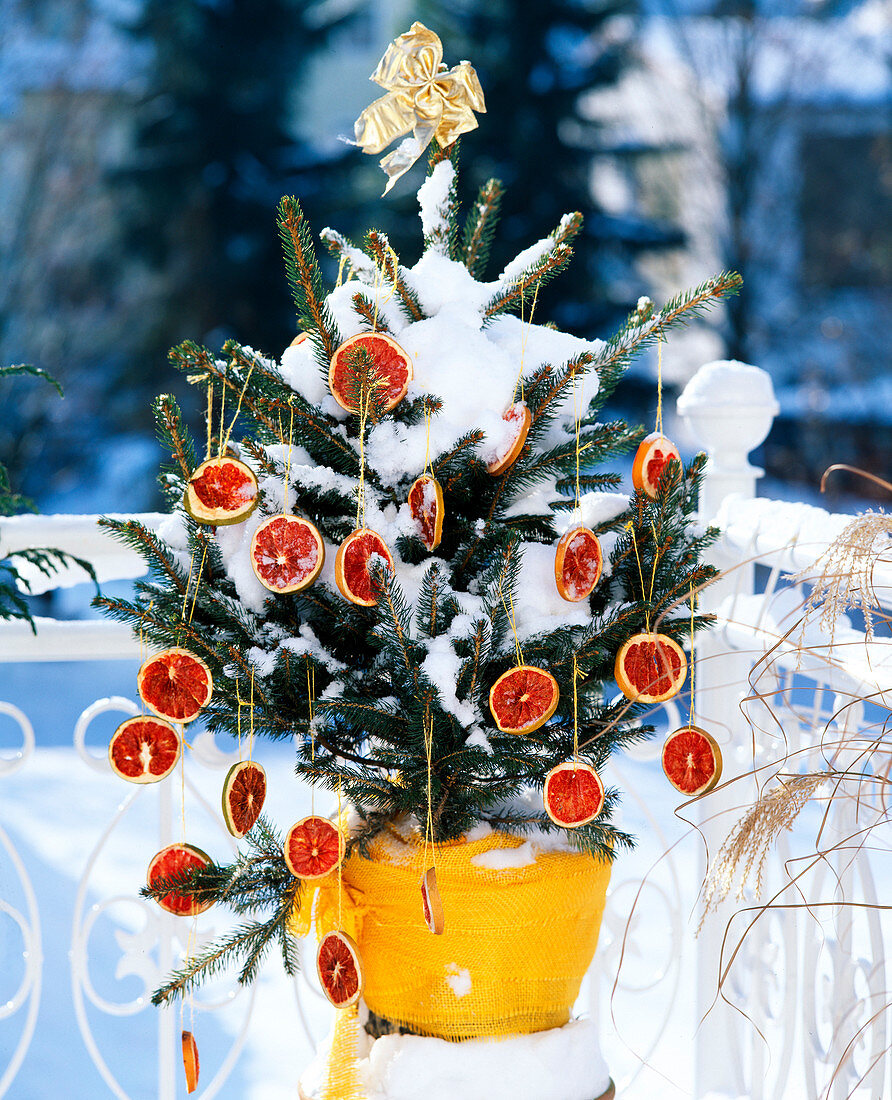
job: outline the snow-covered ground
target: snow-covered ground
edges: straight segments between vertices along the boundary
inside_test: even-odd
[[[34,888],[41,919],[44,960],[41,1002],[34,1039],[7,1096],[16,1100],[85,1100],[116,1093],[103,1081],[79,1030],[69,962],[78,892],[87,870],[81,928],[93,921],[88,940],[89,977],[98,997],[125,1004],[145,994],[156,979],[151,935],[141,941],[147,913],[134,902],[149,859],[158,846],[158,787],[132,789],[103,768],[93,770],[72,748],[72,730],[81,711],[100,695],[134,696],[135,663],[125,661],[90,664],[0,664],[0,699],[23,707],[35,726],[38,749],[16,773],[0,774],[0,824],[22,859]],[[636,995],[618,991],[600,1023],[603,1055],[620,1087],[645,1056],[651,1068],[619,1092],[625,1100],[646,1100],[659,1087],[663,1096],[683,1098],[691,1095],[691,1057],[694,1022],[690,972],[679,968],[671,937],[673,921],[689,919],[687,907],[669,919],[659,902],[636,907],[635,938],[622,968],[629,985],[644,984],[652,977],[648,953],[655,948],[656,969],[669,973],[669,983]],[[199,1093],[243,1100],[294,1100],[296,1080],[312,1058],[312,1042],[301,1025],[294,987],[271,955],[258,987],[245,1047],[221,1091]],[[601,938],[613,966],[636,885],[654,858],[654,822],[646,820],[634,802],[639,798],[670,838],[681,831],[657,763],[625,764],[624,785],[629,789],[625,825],[645,838],[644,846],[615,873],[613,909]],[[128,1015],[112,1016],[91,1006],[84,1009],[97,1048],[127,1096],[137,1100],[157,1095],[157,1010],[147,1005]],[[24,972],[21,934],[1,902],[26,913],[26,904],[10,854],[0,846],[0,1080],[24,1026],[25,1010],[4,1017],[2,1005],[13,996]],[[222,1065],[239,1033],[250,999],[243,994],[232,999],[226,984],[206,995],[233,1002],[218,1012],[185,1009],[185,1025],[197,1034],[205,1089]],[[189,766],[185,813],[187,838],[222,859],[231,845],[216,811],[223,772]],[[269,812],[278,825],[286,827],[308,810],[308,794],[293,775],[286,747],[262,745],[255,752],[271,773]],[[327,1033],[331,1012],[313,985],[301,978],[297,986],[312,1037],[318,1041]],[[86,743],[99,759],[121,714],[100,714],[87,730]],[[674,874],[687,885],[695,882],[696,844],[691,837],[676,854]],[[0,716],[0,755],[13,758],[21,737],[10,719]],[[660,1031],[674,973],[682,980],[658,1048],[651,1054],[646,1036]],[[174,838],[180,836],[180,780],[175,776],[169,787],[173,802]],[[201,919],[201,935],[222,930],[221,918],[211,913]],[[680,928],[685,954],[693,948],[693,928]],[[125,812],[97,851],[103,833],[123,806]],[[175,1064],[179,1090],[183,1090],[181,1065]]]

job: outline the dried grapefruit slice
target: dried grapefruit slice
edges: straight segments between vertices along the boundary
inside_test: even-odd
[[[501,474],[511,467],[518,458],[525,443],[531,423],[531,411],[524,402],[515,402],[503,414],[502,419],[511,426],[511,430],[507,438],[498,449],[495,455],[487,464],[488,472],[494,476]]]
[[[191,1094],[197,1087],[199,1076],[199,1060],[197,1044],[193,1035],[190,1031],[182,1030],[182,1054],[186,1080],[187,1092]]]
[[[676,730],[667,737],[662,750],[662,766],[665,774],[675,789],[689,797],[704,794],[713,789],[720,780],[722,769],[722,756],[720,748],[715,739],[700,727],[688,725]]]
[[[303,331],[298,333],[291,342],[289,346],[293,347],[298,346],[308,339],[308,332]]]
[[[335,579],[339,589],[346,599],[361,606],[374,606],[377,602],[377,596],[373,590],[373,580],[370,568],[380,558],[392,573],[394,567],[392,555],[382,537],[369,528],[360,528],[349,536],[339,547],[335,563]]]
[[[319,816],[308,816],[295,823],[287,834],[284,845],[284,858],[291,873],[301,879],[317,879],[329,874],[343,859],[345,848],[344,838],[339,828],[329,819]]]
[[[445,929],[445,920],[442,902],[437,885],[436,870],[432,867],[425,872],[421,882],[422,906],[425,921],[430,931],[436,935],[442,935]]]
[[[444,507],[442,489],[437,479],[429,475],[423,475],[415,480],[408,494],[408,502],[410,513],[417,527],[421,540],[429,551],[436,549],[442,538]]]
[[[210,700],[213,688],[213,680],[208,666],[199,658],[186,649],[172,648],[147,659],[140,668],[137,677],[137,689],[142,700],[157,714],[164,718],[181,723],[188,723],[195,719],[201,710]]]
[[[262,522],[254,533],[251,544],[250,558],[253,571],[262,585],[276,594],[286,594],[300,591],[313,583],[321,571],[325,558],[324,546],[320,533],[312,523],[294,515],[277,515]]]
[[[411,357],[394,339],[382,333],[360,333],[344,341],[336,350],[331,360],[329,371],[329,384],[332,394],[339,405],[349,412],[356,413],[360,411],[354,402],[355,372],[352,357],[363,351],[370,356],[382,384],[379,392],[383,398],[385,411],[391,411],[406,394],[409,382],[413,379],[413,369]]]
[[[620,649],[615,659],[614,674],[621,691],[630,700],[646,703],[659,703],[674,697],[681,689],[687,675],[687,660],[683,650],[675,641],[666,635],[655,633],[639,633],[628,639]]]
[[[147,882],[150,887],[160,880],[171,879],[179,875],[209,866],[212,862],[209,856],[199,848],[187,843],[174,843],[161,850],[155,855],[150,863],[147,874]],[[214,903],[210,900],[200,902],[190,893],[178,890],[174,890],[156,901],[161,908],[172,914],[192,916],[204,912]]]
[[[600,579],[603,563],[603,556],[599,540],[590,529],[580,526],[565,533],[558,542],[555,557],[555,578],[558,591],[562,598],[571,602],[581,601],[590,595]]]
[[[240,523],[254,510],[258,501],[258,486],[256,477],[249,467],[235,458],[223,456],[209,459],[198,466],[188,481],[184,495],[184,506],[188,514],[199,523],[216,526]]]
[[[138,716],[126,720],[116,730],[109,743],[108,756],[113,771],[124,779],[137,784],[155,783],[163,779],[172,772],[180,757],[182,749],[182,741],[176,730],[168,723],[151,716]]]
[[[356,942],[346,933],[338,931],[330,931],[321,938],[317,954],[317,971],[323,991],[331,1003],[337,1008],[345,1008],[357,1002],[361,995],[363,987],[363,973],[360,953]]]
[[[568,828],[578,827],[591,821],[601,813],[604,802],[604,787],[596,770],[584,762],[576,761],[563,763],[552,769],[546,776],[543,793],[544,807],[550,819],[560,826]]]
[[[680,454],[674,443],[660,433],[654,432],[647,436],[638,447],[633,463],[632,480],[634,488],[652,499],[657,498],[661,478],[669,461],[673,460],[681,466]]]
[[[549,672],[535,666],[519,665],[500,676],[490,690],[489,702],[490,710],[499,729],[503,732],[520,734],[535,731],[551,718],[557,708],[559,693],[557,681]]]
[[[250,761],[243,761],[233,765],[229,770],[224,783],[222,795],[222,810],[225,823],[229,833],[237,838],[242,838],[253,828],[262,809],[266,794],[267,783],[265,770],[261,765]]]

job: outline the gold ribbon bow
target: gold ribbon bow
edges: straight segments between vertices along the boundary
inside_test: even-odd
[[[366,153],[377,154],[393,141],[412,131],[413,136],[402,141],[399,146],[379,162],[389,178],[384,195],[395,183],[415,162],[434,137],[442,147],[450,146],[461,134],[476,128],[478,124],[474,112],[486,112],[484,98],[476,72],[471,64],[465,61],[447,71],[442,61],[442,44],[438,36],[419,22],[415,22],[409,31],[399,36],[388,48],[370,79],[388,91],[364,110],[354,124],[356,142]]]

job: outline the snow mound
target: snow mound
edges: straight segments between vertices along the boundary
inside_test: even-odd
[[[777,410],[777,403],[770,376],[766,370],[734,360],[719,360],[702,365],[688,383],[678,399],[678,410],[683,416],[687,409],[697,405],[765,407]]]
[[[571,1021],[563,1027],[536,1033],[489,1040],[479,1038],[458,1043],[411,1035],[388,1035],[375,1040],[367,1039],[358,1065],[368,1100],[456,1100],[551,1100],[559,1081],[562,1100],[591,1100],[606,1091],[611,1077],[601,1055],[597,1028],[589,1019]],[[322,1095],[326,1076],[330,1040],[301,1079],[302,1093],[315,1100]]]

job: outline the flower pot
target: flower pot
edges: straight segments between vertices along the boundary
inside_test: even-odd
[[[426,847],[419,838],[388,829],[370,843],[366,857],[355,854],[343,865],[340,884],[335,874],[319,885],[314,914],[319,935],[339,925],[356,940],[362,957],[364,976],[363,1000],[369,1012],[423,1042],[423,1036],[454,1043],[501,1038],[517,1043],[519,1036],[549,1032],[551,1037],[535,1035],[540,1047],[556,1051],[571,1033],[558,1034],[566,1025],[596,947],[610,873],[610,866],[587,853],[540,849],[518,837],[488,831],[484,836]],[[369,1059],[382,1061],[382,1047],[373,1056],[355,1011],[339,1012],[326,1081],[303,1086],[306,1096],[328,1100],[366,1096],[360,1079],[368,1074]],[[445,933],[433,936],[424,921],[420,880],[429,866],[434,866],[445,915]],[[609,1100],[609,1077],[594,1070],[593,1089],[575,1100]],[[561,1066],[557,1064],[553,1090],[534,1100],[561,1100]],[[305,930],[310,898],[303,897],[297,931]],[[377,1044],[399,1045],[402,1035],[385,1035]],[[388,1100],[389,1092],[367,1093]],[[432,1058],[440,1048],[430,1047]]]

